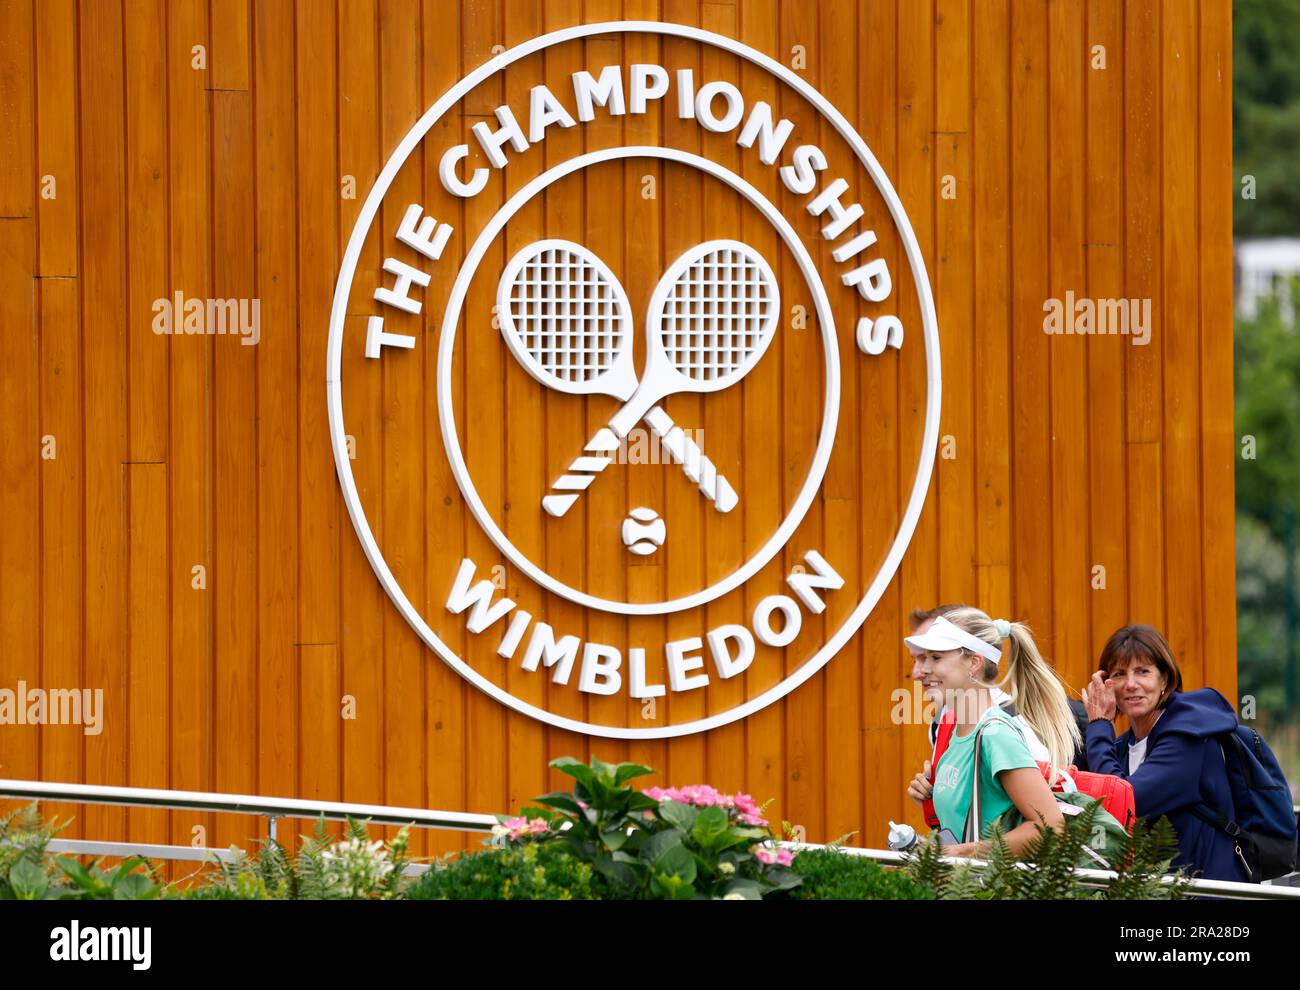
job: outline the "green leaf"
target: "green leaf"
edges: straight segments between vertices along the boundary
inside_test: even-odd
[[[653,770],[642,765],[631,763],[621,763],[615,768],[614,781],[614,786],[621,786],[631,779],[641,776],[653,774]]]
[[[71,857],[60,857],[55,861],[57,866],[82,890],[91,891],[98,891],[105,888],[100,872],[92,866],[89,870]]]
[[[133,873],[124,877],[114,887],[114,900],[145,900],[157,898],[160,889],[145,874]]]
[[[708,807],[699,812],[690,833],[693,839],[703,848],[711,850],[726,847],[725,839],[730,838],[728,814],[720,807]],[[736,836],[736,842],[744,841],[743,837]]]
[[[690,805],[674,801],[664,801],[659,806],[660,817],[685,833],[691,833],[699,813],[698,809]]]
[[[664,898],[675,900],[691,899],[695,894],[695,889],[691,882],[679,876],[669,873],[657,872],[652,875],[652,890]]]
[[[764,879],[772,890],[786,890],[801,886],[802,878],[791,869],[784,867],[769,867],[764,874]]]
[[[653,862],[657,873],[667,873],[680,878],[684,882],[691,883],[695,880],[697,873],[695,857],[680,842],[668,849]]]
[[[621,850],[626,844],[629,838],[629,833],[624,829],[616,828],[601,833],[601,838],[607,848],[613,851]]]
[[[540,804],[569,812],[578,817],[582,817],[582,810],[573,796],[564,792],[552,792],[533,799]]]
[[[571,757],[562,757],[550,762],[550,766],[573,778],[589,788],[596,777],[596,773],[593,768]]]
[[[640,852],[642,858],[650,862],[656,862],[669,850],[682,844],[683,834],[673,829],[667,829],[653,834],[643,842]]]
[[[746,878],[735,878],[724,887],[722,892],[724,896],[730,894],[740,894],[747,900],[761,900],[763,889],[756,881]]]
[[[637,885],[636,875],[627,863],[617,862],[611,857],[599,857],[593,861],[592,866],[615,886],[626,891],[634,890]]]
[[[37,900],[42,898],[49,885],[48,877],[40,866],[27,859],[21,859],[11,867],[8,878],[15,898],[19,900]]]
[[[628,799],[627,806],[628,812],[640,812],[648,810],[655,810],[660,806],[660,802],[656,799],[647,796],[639,792],[633,792]]]

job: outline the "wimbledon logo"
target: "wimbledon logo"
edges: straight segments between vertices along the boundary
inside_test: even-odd
[[[404,619],[452,669],[501,703],[561,728],[622,739],[678,736],[739,720],[795,689],[850,643],[898,568],[925,500],[937,438],[940,385],[936,316],[920,250],[898,197],[866,144],[835,106],[793,72],[747,45],[675,23],[622,22],[574,27],[537,38],[497,56],[454,85],[406,134],[366,198],[343,257],[331,315],[327,386],[335,461],[348,510],[369,562]],[[626,458],[627,446],[649,437],[658,456]]]

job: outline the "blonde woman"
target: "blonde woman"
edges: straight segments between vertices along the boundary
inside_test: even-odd
[[[983,856],[990,849],[985,837],[993,821],[1014,807],[1025,820],[1003,837],[1014,854],[1020,855],[1036,835],[1040,822],[1058,830],[1063,828],[1062,813],[1029,748],[1024,731],[998,707],[992,692],[1001,685],[1015,702],[1018,712],[1042,742],[1056,767],[1067,766],[1081,738],[1062,683],[1040,653],[1026,625],[993,619],[978,609],[966,607],[936,618],[925,632],[904,639],[922,669],[926,688],[943,692],[945,703],[957,716],[953,736],[934,776],[929,765],[909,784],[908,793],[918,804],[931,797],[942,829],[968,840],[947,848],[950,855]],[[969,823],[975,788],[976,772],[979,776],[979,821]],[[1001,643],[1008,642],[1005,659]]]

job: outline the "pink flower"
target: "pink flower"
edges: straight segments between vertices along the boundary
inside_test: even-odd
[[[755,850],[755,856],[761,862],[767,865],[773,865],[790,866],[793,860],[793,853],[787,849],[773,849],[762,847]]]
[[[550,831],[549,825],[540,817],[529,820],[523,817],[516,816],[505,820],[502,824],[507,830],[508,838],[512,841],[517,840],[526,834],[536,835],[546,833]]]
[[[734,797],[734,805],[737,810],[745,814],[754,815],[758,815],[761,809],[750,795],[742,793],[737,793]]]
[[[746,813],[742,813],[739,817],[742,824],[750,826],[757,826],[762,827],[768,825],[768,821],[756,815]]]
[[[701,784],[682,788],[680,800],[698,807],[707,807],[723,804],[723,796],[714,788],[708,785]]]

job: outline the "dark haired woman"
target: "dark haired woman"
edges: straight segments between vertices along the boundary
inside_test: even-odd
[[[1090,768],[1095,772],[1114,774],[1132,782],[1137,815],[1152,821],[1166,815],[1177,833],[1180,853],[1172,865],[1185,867],[1206,879],[1246,881],[1249,877],[1235,850],[1233,839],[1196,815],[1194,810],[1200,803],[1234,818],[1231,791],[1219,737],[1237,727],[1236,711],[1222,695],[1210,687],[1184,693],[1180,670],[1164,637],[1149,625],[1127,625],[1114,633],[1103,648],[1099,665],[1083,695],[1088,714],[1087,745]],[[1118,712],[1127,715],[1131,728],[1116,740],[1112,723]]]

